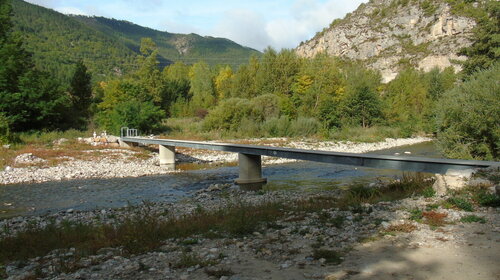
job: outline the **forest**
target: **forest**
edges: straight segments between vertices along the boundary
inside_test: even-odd
[[[136,68],[121,76],[98,80],[82,60],[72,66],[69,82],[65,82],[35,67],[30,53],[24,49],[21,35],[13,31],[9,1],[0,0],[0,96],[0,142],[16,142],[16,133],[30,131],[80,129],[102,129],[118,135],[121,126],[135,127],[143,133],[165,133],[181,137],[225,138],[232,137],[313,137],[325,139],[372,141],[387,137],[408,137],[420,134],[436,134],[439,147],[451,158],[499,160],[500,132],[500,90],[499,86],[500,74],[498,35],[500,7],[494,0],[480,19],[474,35],[475,44],[461,51],[469,57],[463,66],[464,71],[456,74],[452,68],[425,73],[410,67],[403,69],[393,81],[383,85],[379,72],[366,68],[360,63],[319,54],[313,59],[299,58],[293,50],[285,49],[278,51],[268,47],[260,57],[254,56],[238,67],[226,65],[211,65],[201,60],[191,65],[179,62],[160,68],[158,47],[151,38],[141,38],[140,53],[135,59]]]

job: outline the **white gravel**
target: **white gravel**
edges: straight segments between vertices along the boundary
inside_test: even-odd
[[[145,160],[129,158],[136,152],[119,149],[99,150],[106,155],[99,160],[89,161],[70,159],[56,166],[35,166],[18,168],[8,167],[0,172],[0,184],[32,183],[73,179],[98,178],[135,177],[158,174],[167,174],[175,171],[158,165],[157,154],[152,153],[150,158]],[[415,144],[432,140],[431,138],[418,137],[406,139],[387,139],[382,142],[370,143],[337,142],[297,141],[287,142],[286,147],[341,152],[362,153],[399,146]],[[237,161],[238,154],[198,150],[183,150],[182,154],[178,154],[177,162],[195,162],[208,163],[231,162]],[[277,164],[294,161],[289,159],[264,157],[262,161],[266,164]],[[31,159],[39,162],[44,160],[28,155],[20,155],[24,162]]]

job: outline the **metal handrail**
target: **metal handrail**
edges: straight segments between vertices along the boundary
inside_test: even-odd
[[[139,130],[126,127],[121,127],[120,132],[120,136],[121,138],[126,137],[138,137],[138,131]]]

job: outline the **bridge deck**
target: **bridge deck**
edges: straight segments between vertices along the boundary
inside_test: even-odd
[[[276,157],[328,163],[386,169],[393,169],[407,171],[424,172],[445,174],[449,169],[456,170],[483,168],[494,166],[500,166],[500,162],[430,158],[382,155],[349,153],[299,149],[275,147],[235,144],[219,143],[163,139],[153,139],[137,137],[124,137],[120,139],[125,142],[183,147],[198,149],[212,150],[245,154]]]

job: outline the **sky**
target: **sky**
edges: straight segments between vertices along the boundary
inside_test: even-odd
[[[28,2],[50,8],[65,14],[77,14],[91,16],[100,16],[122,20],[126,20],[140,25],[163,31],[174,33],[195,33],[205,36],[221,37],[230,39],[238,43],[261,51],[270,46],[276,49],[289,48],[295,48],[301,41],[305,41],[313,37],[315,33],[328,26],[334,19],[343,17],[346,13],[354,11],[361,4],[369,0],[248,0],[244,1],[228,0],[88,0],[27,0]]]

